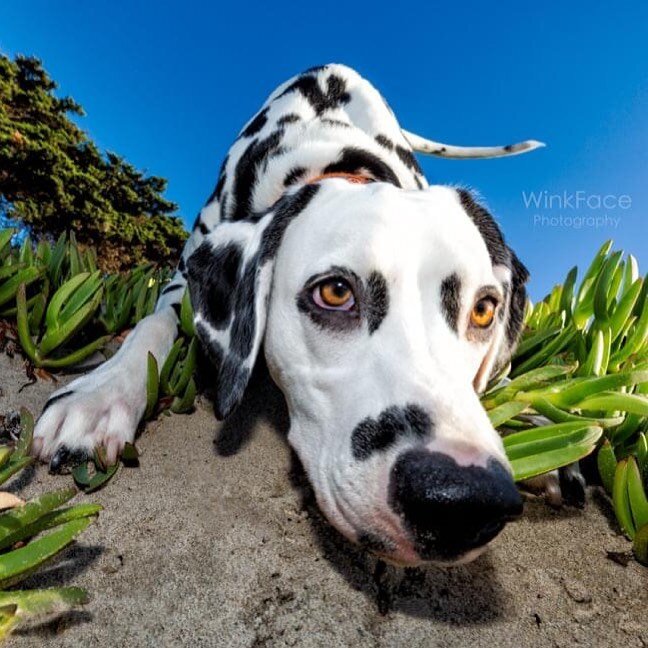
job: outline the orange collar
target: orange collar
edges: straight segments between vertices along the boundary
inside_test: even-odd
[[[365,184],[374,182],[374,179],[363,175],[344,172],[332,172],[330,173],[325,173],[308,180],[307,184],[311,184],[327,178],[341,178],[346,180],[351,183],[358,184]]]

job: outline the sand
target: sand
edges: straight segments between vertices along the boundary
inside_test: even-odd
[[[285,439],[286,422],[282,399],[265,375],[258,375],[238,415],[221,426],[205,402],[191,415],[162,417],[148,426],[137,443],[142,455],[140,468],[123,469],[103,491],[76,499],[100,502],[105,508],[99,519],[59,560],[24,583],[27,588],[77,584],[89,590],[92,601],[81,610],[18,630],[9,643],[15,647],[102,646],[411,646],[636,646],[648,646],[648,570],[632,560],[625,566],[608,558],[608,552],[628,552],[631,546],[618,532],[608,501],[595,489],[589,489],[586,509],[552,510],[539,500],[526,501],[524,517],[508,526],[485,555],[469,565],[448,569],[382,569],[374,558],[348,544],[322,518]],[[18,392],[26,380],[21,359],[0,357],[0,414],[24,405],[38,413],[54,384],[41,381]],[[12,489],[29,496],[69,484],[71,477],[50,476],[42,465],[14,480]]]

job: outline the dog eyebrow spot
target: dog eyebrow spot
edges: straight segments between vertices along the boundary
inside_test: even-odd
[[[284,179],[284,187],[287,187],[293,184],[303,176],[307,171],[306,167],[296,166],[291,169],[287,174]]]
[[[168,285],[161,291],[162,296],[163,295],[164,295],[184,287],[180,284],[174,284],[172,283]]]
[[[375,136],[376,142],[388,150],[392,151],[394,149],[394,145],[392,141],[384,135],[380,134]]]
[[[377,330],[388,312],[389,306],[389,297],[387,283],[384,276],[378,271],[372,272],[367,281],[367,317],[369,333],[372,334]]]
[[[249,123],[246,127],[241,134],[241,137],[250,137],[260,132],[267,122],[267,114],[270,107],[266,107],[258,113]]]
[[[353,457],[357,460],[362,461],[367,459],[374,453],[389,447],[402,437],[411,436],[420,439],[428,437],[433,431],[432,419],[421,407],[411,404],[404,407],[392,406],[384,410],[377,418],[367,417],[358,424],[353,431],[351,440]]]
[[[390,183],[401,188],[401,183],[393,170],[388,163],[383,160],[369,151],[357,147],[351,146],[343,148],[338,157],[337,161],[329,164],[323,170],[324,174],[341,172],[353,174],[359,173],[366,170],[375,180]]]
[[[444,279],[441,284],[440,295],[441,293],[441,304],[444,316],[451,329],[456,333],[458,332],[458,321],[460,306],[461,281],[455,272]]]
[[[284,125],[300,121],[301,117],[295,113],[289,113],[284,115],[277,120],[277,125]]]

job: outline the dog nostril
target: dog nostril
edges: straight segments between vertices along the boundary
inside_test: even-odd
[[[392,469],[389,489],[390,505],[400,516],[406,529],[410,532],[420,555],[424,558],[450,559],[487,543],[501,531],[506,522],[520,515],[522,511],[522,499],[510,475],[498,461],[490,459],[486,468],[478,466],[461,466],[449,455],[421,450],[410,450],[400,455]]]

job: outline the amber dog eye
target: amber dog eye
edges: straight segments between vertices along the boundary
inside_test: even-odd
[[[322,308],[329,310],[350,310],[355,304],[355,298],[351,288],[346,280],[339,278],[331,278],[322,282],[315,287],[312,294],[314,303]]]
[[[494,300],[488,296],[477,301],[474,306],[471,313],[471,324],[479,328],[487,328],[493,321],[496,309],[496,304]]]

